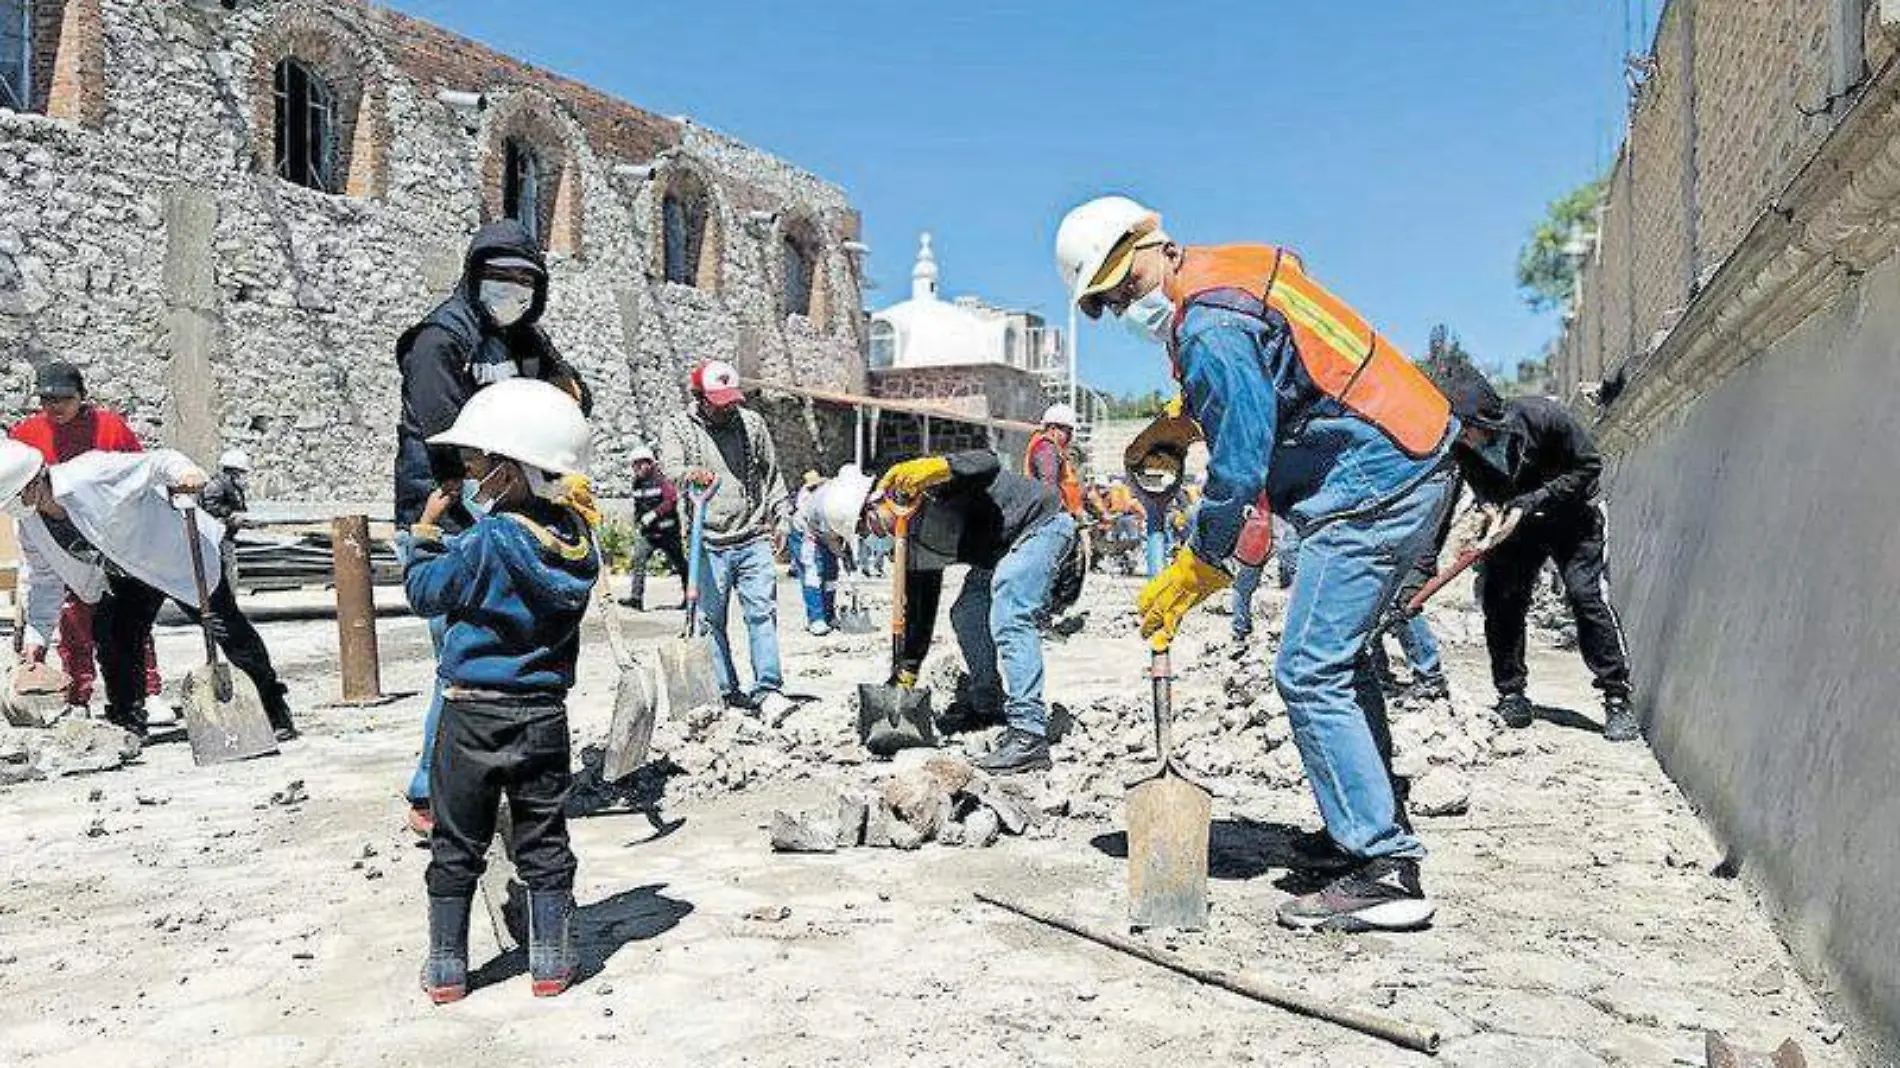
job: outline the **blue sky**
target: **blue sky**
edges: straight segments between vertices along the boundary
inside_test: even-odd
[[[1557,324],[1524,309],[1512,281],[1516,251],[1549,200],[1593,175],[1611,160],[1622,129],[1621,57],[1629,39],[1644,43],[1657,0],[1272,0],[1157,3],[963,0],[957,3],[590,0],[398,0],[392,5],[665,114],[683,114],[777,153],[845,187],[866,219],[872,308],[906,297],[918,231],[933,231],[946,294],[977,293],[996,302],[1035,308],[1059,322],[1065,313],[1052,259],[1052,232],[1067,207],[1099,192],[1124,191],[1163,211],[1171,234],[1188,243],[1273,242],[1300,249],[1310,269],[1411,352],[1421,353],[1432,323],[1447,321],[1484,363],[1501,368],[1538,352]],[[1080,348],[1084,379],[1115,392],[1165,384],[1165,358],[1111,326],[1083,323]]]

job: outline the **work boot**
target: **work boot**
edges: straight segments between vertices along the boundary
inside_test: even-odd
[[[106,722],[130,733],[142,743],[148,741],[149,731],[146,711],[142,704],[128,709],[115,708],[111,706],[107,707],[103,717]]]
[[[528,955],[533,997],[549,997],[559,995],[571,985],[579,967],[572,931],[573,898],[570,892],[529,890],[529,924]]]
[[[287,687],[280,682],[267,687],[261,695],[268,720],[273,729],[277,741],[284,742],[298,737],[300,733],[295,726],[291,716],[287,695]]]
[[[1500,695],[1495,708],[1496,713],[1506,726],[1516,729],[1522,729],[1530,726],[1534,717],[1533,706],[1523,693],[1508,693]]]
[[[466,995],[468,967],[467,940],[472,901],[469,897],[429,897],[430,948],[421,977],[422,988],[434,1004],[445,1004],[460,1000]]]
[[[1428,926],[1436,907],[1423,893],[1417,859],[1385,857],[1366,860],[1317,892],[1292,899],[1279,907],[1278,922],[1290,928],[1351,933],[1370,931],[1411,931]]]
[[[1448,685],[1444,675],[1415,675],[1411,687],[1411,695],[1422,701],[1439,701],[1447,699],[1449,695]]]
[[[1052,765],[1047,740],[1043,737],[1013,727],[1007,729],[991,752],[973,762],[978,769],[994,774],[1011,774],[1029,771],[1050,769]]]
[[[1360,860],[1345,851],[1325,829],[1299,833],[1289,843],[1291,858],[1290,867],[1295,870],[1320,875],[1337,875],[1351,870],[1360,864]]]
[[[1618,743],[1636,741],[1642,738],[1641,726],[1626,695],[1612,694],[1604,698],[1605,721],[1604,736],[1607,741]]]
[[[622,605],[636,612],[645,612],[646,610],[643,597],[635,597],[629,596],[621,600]]]

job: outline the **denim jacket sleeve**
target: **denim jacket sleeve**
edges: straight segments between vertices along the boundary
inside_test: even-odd
[[[422,618],[447,615],[452,610],[466,606],[478,584],[486,549],[485,531],[474,530],[445,539],[423,527],[424,532],[402,532],[397,535],[405,551],[404,588],[412,610]]]
[[[1278,406],[1274,384],[1262,359],[1261,328],[1227,311],[1192,308],[1183,324],[1177,357],[1188,410],[1201,426],[1210,456],[1206,483],[1189,544],[1199,558],[1217,566],[1232,555],[1249,508],[1264,490],[1277,431]]]

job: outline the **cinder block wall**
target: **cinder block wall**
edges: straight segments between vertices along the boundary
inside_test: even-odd
[[[70,0],[42,6],[43,115],[0,113],[0,415],[12,419],[31,405],[30,347],[82,364],[98,398],[126,410],[141,433],[210,460],[221,447],[244,446],[258,463],[256,497],[299,503],[388,501],[399,395],[394,341],[453,285],[468,235],[500,212],[500,160],[508,137],[530,143],[546,165],[542,211],[554,287],[545,327],[597,391],[597,476],[609,496],[625,490],[625,451],[683,403],[686,370],[706,356],[735,361],[748,375],[852,391],[863,387],[859,269],[842,245],[858,235],[859,221],[842,190],[782,160],[694,124],[660,117],[431,26],[355,0],[265,0],[227,12],[214,3],[137,0]],[[345,191],[326,195],[274,176],[272,70],[287,54],[314,68],[338,92]],[[669,192],[690,192],[707,204],[707,236],[692,286],[664,280],[660,204]],[[786,236],[811,240],[817,284],[810,314],[789,314],[782,301]],[[773,406],[776,427],[802,463],[836,449],[799,406]],[[486,93],[486,109],[464,113],[437,100],[441,89]],[[649,179],[615,170],[621,164],[659,166]]]

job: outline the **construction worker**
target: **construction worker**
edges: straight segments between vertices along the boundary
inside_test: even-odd
[[[633,476],[632,500],[640,536],[632,552],[629,596],[622,602],[638,611],[645,611],[645,588],[649,561],[656,551],[662,555],[682,585],[682,608],[689,571],[682,545],[676,487],[660,470],[653,450],[642,443],[629,450]]]
[[[1290,521],[1302,538],[1274,674],[1330,841],[1308,839],[1308,866],[1344,869],[1323,889],[1282,904],[1279,921],[1297,928],[1406,930],[1428,924],[1434,909],[1419,880],[1424,846],[1408,829],[1390,770],[1386,713],[1366,648],[1400,580],[1400,561],[1415,560],[1430,546],[1447,490],[1446,452],[1457,430],[1444,398],[1417,369],[1352,310],[1310,278],[1294,253],[1262,244],[1185,248],[1167,235],[1157,214],[1125,197],[1104,197],[1074,208],[1060,224],[1055,244],[1059,270],[1078,309],[1094,320],[1109,311],[1142,339],[1165,347],[1183,394],[1148,431],[1183,455],[1196,434],[1204,435],[1210,456],[1205,490],[1185,547],[1138,598],[1142,633],[1158,646],[1171,642],[1187,610],[1230,583],[1230,565],[1250,510],[1265,492],[1270,509]],[[1264,564],[1264,552],[1241,563]]]
[[[201,508],[223,525],[224,536],[221,542],[225,578],[235,591],[237,587],[236,533],[246,524],[248,518],[247,483],[251,462],[248,453],[241,449],[230,449],[221,454],[218,462],[219,473],[211,478],[200,497]]]
[[[1602,462],[1593,438],[1561,405],[1541,397],[1501,398],[1481,377],[1467,376],[1452,386],[1452,406],[1464,428],[1454,452],[1463,484],[1469,487],[1486,515],[1477,585],[1500,719],[1513,728],[1529,727],[1534,711],[1525,691],[1529,677],[1525,660],[1526,618],[1544,562],[1554,561],[1577,626],[1579,649],[1603,698],[1606,740],[1621,742],[1639,740],[1642,728],[1630,704],[1630,672],[1620,622],[1607,597],[1606,522],[1597,497]]]
[[[67,589],[94,605],[93,625],[107,696],[106,720],[142,738],[147,733],[143,651],[164,600],[173,599],[195,623],[201,617],[198,585],[182,521],[169,495],[199,493],[207,476],[180,453],[166,448],[147,453],[87,452],[61,464],[47,465],[39,451],[19,441],[0,441],[0,505],[19,522],[22,553],[34,574],[48,577],[28,584],[25,609],[30,625],[43,632],[57,614]],[[208,600],[209,628],[232,665],[253,680],[279,741],[296,737],[286,696],[261,637],[239,607],[228,582],[218,581]],[[214,566],[219,559],[222,526],[196,508],[191,513],[205,560]],[[210,585],[216,572],[202,577]]]
[[[778,642],[774,535],[787,517],[789,498],[765,417],[745,408],[737,370],[723,361],[705,361],[689,377],[690,406],[664,423],[660,439],[660,464],[666,475],[684,488],[713,488],[705,507],[703,556],[700,561],[700,609],[716,648],[715,667],[728,706],[756,711],[769,722],[778,723],[789,712]],[[740,603],[755,684],[750,693],[741,688],[727,630],[729,608],[735,594]]]
[[[558,995],[573,982],[578,966],[572,924],[575,863],[563,810],[572,778],[566,699],[575,679],[579,632],[602,563],[594,531],[600,521],[582,472],[591,434],[573,396],[548,383],[516,379],[495,384],[472,397],[450,429],[427,440],[432,447],[454,447],[485,514],[460,536],[447,540],[438,521],[462,504],[461,494],[438,487],[405,533],[404,590],[417,613],[448,620],[437,670],[445,692],[431,778],[434,818],[428,872],[430,949],[422,973],[423,989],[436,1004],[459,1000],[467,989],[467,938],[472,902],[496,828],[499,802],[507,797],[514,837],[509,850],[527,887],[528,968],[535,997]]]
[[[803,581],[802,529],[797,517],[823,482],[822,476],[816,470],[808,470],[803,474],[799,488],[793,496],[788,512],[785,534],[785,548],[788,561],[788,573],[794,578]]]
[[[826,528],[817,505],[828,482],[813,472],[807,472],[804,486],[797,497],[788,537],[789,546],[796,563],[794,574],[799,578],[808,634],[817,637],[829,635],[836,624],[836,593],[841,557],[848,553],[848,543],[835,543],[825,537]],[[839,474],[858,476],[857,465],[846,465]]]
[[[484,386],[519,377],[549,381],[576,397],[584,412],[591,412],[591,394],[538,324],[548,300],[548,272],[538,242],[514,219],[502,219],[478,229],[467,250],[462,277],[452,293],[398,339],[396,351],[401,377],[401,404],[394,477],[395,523],[400,531],[413,524],[436,487],[454,494],[465,490],[459,450],[428,446],[427,438],[447,430],[470,398]],[[424,723],[421,755],[406,791],[410,803],[409,826],[420,835],[430,831],[429,770],[442,696],[438,686],[432,693]],[[444,529],[453,532],[472,524],[474,515],[464,502],[441,516]],[[439,653],[444,622],[429,619],[431,638]]]
[[[949,617],[969,672],[967,710],[943,717],[961,727],[984,726],[1001,718],[1008,726],[991,751],[974,762],[986,772],[1005,774],[1050,768],[1048,709],[1043,697],[1044,670],[1038,613],[1063,611],[1068,605],[1051,603],[1053,591],[1075,585],[1070,578],[1081,565],[1075,524],[1054,487],[1001,469],[999,458],[987,449],[914,459],[893,466],[878,484],[848,468],[833,480],[817,506],[832,539],[841,543],[860,533],[893,530],[892,501],[921,501],[923,506],[910,523],[906,583],[905,644],[892,684],[913,684],[932,640],[946,567],[961,563],[970,567]]]
[[[1031,435],[1025,454],[1024,471],[1028,476],[1049,486],[1057,491],[1063,507],[1073,518],[1083,515],[1083,487],[1075,465],[1072,451],[1075,432],[1079,420],[1075,409],[1066,402],[1049,405],[1041,418],[1042,428]]]
[[[141,441],[121,416],[90,401],[80,369],[65,361],[42,362],[36,373],[36,390],[41,409],[14,426],[8,436],[36,448],[47,465],[65,462],[88,451],[141,453]],[[60,609],[56,633],[60,659],[67,680],[66,699],[69,714],[86,714],[96,680],[93,605],[69,590]],[[34,663],[43,662],[50,635],[31,626],[30,621],[23,634],[23,658]],[[145,693],[149,697],[159,696],[162,686],[153,645],[148,637],[143,653]],[[50,584],[53,576],[42,575],[45,597],[55,597]],[[24,576],[30,583],[36,576]]]

